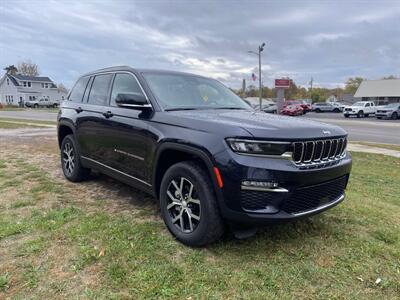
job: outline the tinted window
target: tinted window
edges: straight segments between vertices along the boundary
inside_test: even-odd
[[[118,94],[139,94],[143,95],[143,94],[139,85],[135,77],[129,74],[117,74],[114,80],[111,98],[111,105],[116,107],[115,100]]]
[[[107,74],[103,75],[99,75],[95,76],[91,89],[89,96],[88,102],[91,104],[98,105],[107,105],[108,103],[108,93],[111,80],[113,75],[111,74]]]
[[[84,78],[80,78],[72,90],[70,95],[68,99],[71,101],[76,102],[82,102],[83,95],[85,91],[89,77],[82,77]]]

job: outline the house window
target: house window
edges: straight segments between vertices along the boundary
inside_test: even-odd
[[[26,83],[28,84],[28,87],[31,87],[31,82]]]
[[[25,81],[23,81],[23,86],[26,87],[27,87],[27,82]]]
[[[49,88],[49,87],[48,83],[43,83],[41,84],[42,88]]]

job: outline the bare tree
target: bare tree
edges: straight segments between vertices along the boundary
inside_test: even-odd
[[[10,65],[4,68],[4,70],[5,70],[7,74],[14,75],[16,75],[18,71],[18,70],[14,65]]]
[[[29,60],[25,61],[23,61],[18,63],[18,69],[20,74],[30,76],[38,76],[39,74],[39,72],[38,65],[34,63]]]
[[[60,82],[57,86],[58,91],[61,92],[68,93],[68,89],[61,83]]]

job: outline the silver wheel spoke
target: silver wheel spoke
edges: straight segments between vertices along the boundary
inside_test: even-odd
[[[176,217],[172,219],[172,223],[174,223],[181,217],[183,210],[183,208],[177,216],[174,216]]]
[[[200,216],[194,215],[196,214],[192,214],[190,215],[191,217],[192,218],[198,221],[200,220]]]
[[[188,216],[189,223],[190,231],[193,231],[193,224],[192,220],[191,215],[188,211],[186,211]]]
[[[179,202],[174,201],[168,205],[167,208],[168,210],[175,206],[179,206],[183,205]]]
[[[193,191],[194,186],[193,185],[193,184],[189,182],[190,186],[188,196],[189,199],[191,199]]]
[[[193,203],[199,205],[200,205],[200,200],[191,198],[190,199],[189,198],[187,202],[189,203]]]
[[[167,194],[171,200],[171,201],[176,202],[181,202],[173,196],[169,190],[168,189]]]

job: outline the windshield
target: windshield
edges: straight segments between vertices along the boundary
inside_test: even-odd
[[[397,108],[395,107],[400,106],[400,103],[391,103],[385,106],[388,108]]]
[[[354,103],[353,106],[365,106],[365,102],[361,102],[363,101],[359,102],[361,101]]]
[[[247,103],[237,96],[230,90],[216,80],[204,78],[192,75],[181,74],[144,73],[147,83],[162,107],[167,110],[192,109],[240,109],[253,110]]]

